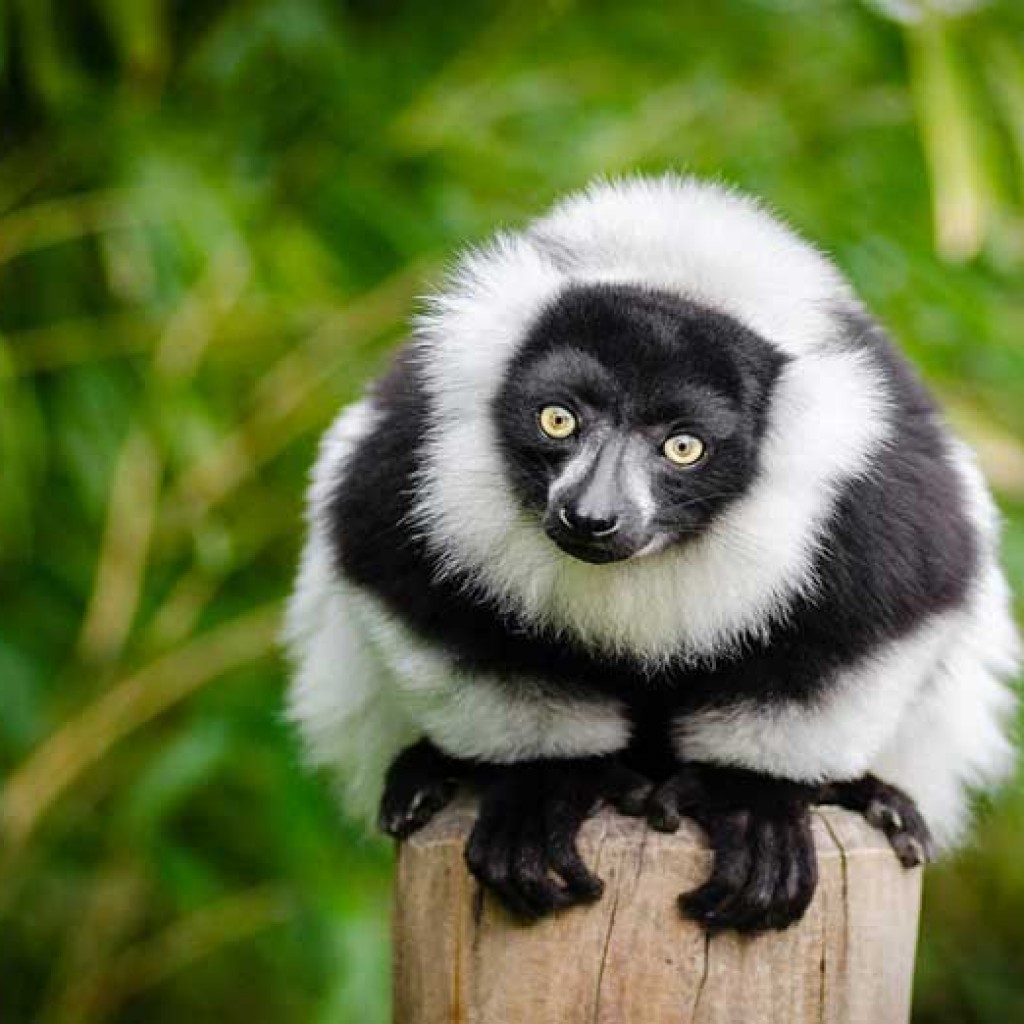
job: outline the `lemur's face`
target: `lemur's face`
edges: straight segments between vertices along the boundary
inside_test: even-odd
[[[651,553],[700,535],[724,508],[744,493],[755,477],[771,387],[785,359],[774,348],[733,319],[672,295],[624,285],[587,285],[570,288],[541,314],[507,373],[493,406],[504,458],[520,500],[556,545],[575,557],[591,563],[611,562]]]

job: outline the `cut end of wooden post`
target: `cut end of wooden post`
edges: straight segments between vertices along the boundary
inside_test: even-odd
[[[476,812],[471,803],[456,804],[403,844],[399,857],[395,918],[395,1021],[400,1024],[699,1024],[782,1022],[786,1024],[904,1024],[909,1018],[922,871],[903,869],[883,837],[854,814],[830,808],[815,810],[813,826],[821,875],[817,895],[804,918],[789,929],[751,938],[725,932],[712,938],[679,914],[676,897],[705,880],[711,860],[698,828],[687,823],[675,836],[652,831],[642,822],[605,810],[585,825],[580,841],[581,854],[606,883],[602,901],[526,925],[513,918],[467,874],[462,852]]]

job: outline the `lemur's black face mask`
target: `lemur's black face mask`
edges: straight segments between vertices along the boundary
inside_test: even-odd
[[[602,284],[569,287],[540,315],[507,372],[493,406],[502,453],[521,502],[557,546],[574,557],[593,563],[613,562],[661,550],[701,535],[721,512],[745,493],[756,476],[772,388],[786,357],[734,319],[672,295],[635,286]]]

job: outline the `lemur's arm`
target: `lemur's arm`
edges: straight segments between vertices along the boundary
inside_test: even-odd
[[[393,682],[401,702],[413,712],[427,736],[398,755],[387,774],[379,819],[383,831],[401,839],[423,825],[452,798],[459,782],[467,783],[479,793],[481,807],[466,849],[466,862],[474,875],[522,917],[535,917],[565,906],[598,898],[603,884],[582,861],[575,844],[581,823],[605,801],[639,812],[651,787],[644,778],[620,765],[617,755],[630,740],[624,709],[611,698],[594,695],[583,697],[544,691],[533,681],[461,673],[444,657],[419,644],[407,634],[389,636]]]
[[[904,865],[921,864],[929,855],[931,842],[926,824],[909,797],[868,773],[874,758],[895,729],[941,648],[941,629],[921,628],[868,659],[841,666],[825,644],[817,649],[812,639],[786,644],[710,675],[706,688],[737,696],[730,702],[681,709],[672,720],[673,740],[680,768],[651,795],[646,812],[653,827],[673,831],[683,816],[693,817],[704,827],[715,856],[711,877],[702,887],[681,897],[682,909],[712,929],[726,927],[749,931],[784,927],[802,915],[814,893],[817,875],[808,811],[813,803],[832,802],[856,809],[885,832]]]

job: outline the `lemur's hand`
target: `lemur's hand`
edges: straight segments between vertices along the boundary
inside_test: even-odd
[[[405,838],[422,827],[454,797],[462,771],[460,763],[444,754],[428,740],[421,740],[400,753],[386,773],[378,820],[380,830],[397,839]]]
[[[651,787],[644,779],[605,756],[580,759],[553,760],[492,767],[482,775],[480,812],[466,847],[466,862],[472,874],[516,915],[530,920],[575,904],[596,901],[603,893],[603,883],[584,863],[575,843],[581,824],[605,802],[642,802]]]
[[[810,829],[809,808],[815,788],[779,780],[759,773],[704,765],[685,765],[652,793],[647,803],[647,817],[652,826],[663,831],[675,832],[684,816],[696,820],[705,831],[713,854],[712,874],[702,886],[679,897],[680,910],[712,932],[731,928],[748,934],[784,928],[801,918],[811,901],[817,884],[816,854]]]
[[[883,781],[870,773],[858,779],[824,786],[818,796],[818,802],[835,804],[861,813],[869,823],[884,833],[904,868],[919,866],[933,859],[935,854],[934,842],[929,829],[912,798],[900,789]]]

